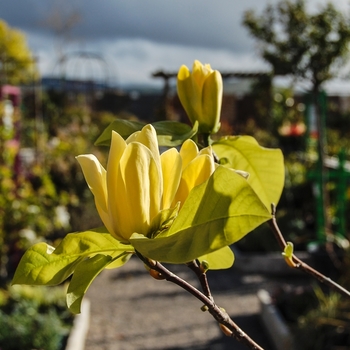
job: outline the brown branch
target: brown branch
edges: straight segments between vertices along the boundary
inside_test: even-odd
[[[252,350],[265,350],[260,346],[245,333],[238,326],[230,317],[225,310],[216,305],[212,297],[210,298],[193,286],[169,270],[157,261],[145,258],[138,252],[136,252],[137,256],[152,270],[156,271],[162,278],[179,286],[191,294],[204,304],[209,312],[219,324],[225,335],[230,336],[234,338]]]
[[[346,297],[350,298],[350,292],[335,282],[333,280],[314,269],[294,255],[293,253],[292,260],[294,267],[312,276],[317,279],[322,283],[328,286],[341,294]],[[284,250],[287,244],[278,226],[275,216],[276,211],[276,207],[272,204],[272,219],[268,222],[282,251]]]
[[[186,264],[196,275],[199,281],[202,288],[203,293],[210,299],[213,300],[209,285],[207,278],[206,272],[204,271],[203,270],[200,264],[197,260],[194,260]]]

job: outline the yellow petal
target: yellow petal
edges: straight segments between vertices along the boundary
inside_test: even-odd
[[[95,198],[95,200],[103,211],[107,212],[107,198],[106,175],[106,171],[94,155],[90,154],[86,155],[80,155],[76,157],[81,167],[86,181],[89,187]]]
[[[202,154],[195,158],[183,171],[182,176],[179,187],[174,199],[173,204],[180,200],[182,206],[190,192],[194,187],[201,184],[207,180],[215,170],[215,165],[212,157],[206,154]]]
[[[172,148],[162,153],[161,157],[161,161],[163,180],[163,209],[170,208],[179,185],[181,177],[182,165],[182,160],[180,155],[175,148]]]
[[[180,150],[180,154],[182,159],[182,169],[186,168],[186,167],[198,154],[198,148],[194,141],[191,140],[191,139],[187,139],[183,144]]]
[[[96,208],[102,221],[106,227],[109,232],[117,238],[121,238],[115,235],[113,229],[108,213],[107,203],[108,197],[106,183],[106,171],[94,155],[81,155],[76,157],[82,169],[85,178],[90,189],[94,196]]]
[[[210,65],[204,65],[200,62],[197,60],[195,60],[193,65],[192,74],[193,79],[196,85],[201,89],[207,76],[210,72],[211,71]]]
[[[215,132],[219,130],[220,124],[220,118],[222,101],[223,89],[223,84],[221,74],[217,71],[212,71],[208,76],[203,84],[202,99],[201,103],[202,105],[201,126],[201,130],[208,132]]]
[[[134,142],[139,142],[146,146],[152,153],[153,157],[157,162],[159,158],[159,152],[157,136],[156,132],[154,128],[151,124],[147,124],[149,125],[144,126],[140,132],[137,132],[132,135],[127,139],[127,143]]]
[[[183,65],[182,65],[179,70],[178,73],[177,77],[178,81],[183,81],[190,77],[190,72],[187,66]]]
[[[131,142],[126,148],[120,162],[119,170],[115,179],[117,192],[113,192],[109,197],[109,207],[111,220],[115,222],[112,226],[116,226],[120,233],[125,239],[129,239],[132,233],[136,232],[144,235],[148,234],[153,217],[159,212],[162,191],[161,182],[161,174],[150,150],[142,144],[138,142]]]
[[[213,157],[213,153],[212,148],[213,147],[209,146],[207,147],[206,147],[202,149],[199,151],[199,155],[206,154],[212,157]]]
[[[196,104],[193,100],[198,100],[194,93],[194,89],[192,80],[192,76],[188,68],[183,64],[178,71],[177,80],[177,90],[178,96],[182,105],[186,112],[193,125],[197,119],[197,113],[195,109],[198,102]]]
[[[132,142],[135,142],[138,137],[138,136],[141,132],[142,131],[137,131],[133,133],[126,139],[126,143],[128,144]]]
[[[108,210],[107,212],[103,210],[102,209],[99,204],[95,199],[95,202],[96,208],[101,219],[104,225],[110,234],[120,241],[125,241],[125,239],[121,236],[119,234],[114,228],[113,225],[113,223],[110,218]]]

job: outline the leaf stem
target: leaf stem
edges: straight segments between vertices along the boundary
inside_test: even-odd
[[[305,263],[293,254],[292,259],[294,265],[293,267],[298,269],[312,276],[317,279],[322,283],[330,287],[344,296],[350,299],[350,292],[335,282],[330,278],[324,275],[311,267]],[[272,218],[269,222],[270,228],[271,228],[280,247],[283,251],[287,244],[279,228],[275,217],[276,209],[275,205],[272,205]]]

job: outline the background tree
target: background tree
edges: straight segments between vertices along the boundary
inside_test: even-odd
[[[56,62],[58,64],[63,64],[64,59],[65,55],[65,50],[69,44],[73,39],[77,39],[73,34],[75,27],[81,22],[82,18],[81,13],[75,8],[73,4],[60,0],[55,0],[52,4],[51,9],[47,17],[44,21],[40,23],[44,28],[50,30],[54,34],[55,38]]]
[[[243,24],[254,38],[258,41],[260,53],[263,59],[271,65],[275,75],[291,75],[298,79],[306,79],[311,82],[312,99],[314,115],[318,130],[318,168],[320,176],[319,187],[323,197],[323,211],[324,233],[327,234],[331,232],[331,222],[327,209],[329,205],[329,200],[326,188],[327,172],[325,165],[325,138],[320,116],[319,95],[322,84],[337,75],[348,54],[348,45],[350,41],[350,19],[330,3],[312,13],[308,13],[304,0],[297,0],[293,1],[285,0],[273,5],[268,5],[260,16],[251,10],[244,12]]]
[[[286,0],[273,5],[268,5],[259,17],[252,9],[244,13],[243,24],[254,38],[258,41],[260,53],[263,59],[271,65],[275,75],[292,75],[297,78],[305,78],[312,82],[312,91],[317,92],[324,82],[334,77],[347,55],[350,38],[350,19],[335,8],[333,4],[329,3],[315,13],[311,14],[307,12],[304,0],[290,1]]]
[[[35,61],[27,44],[25,35],[23,33],[16,29],[11,28],[4,20],[0,20],[0,84],[12,84],[14,85],[26,82],[32,80],[36,76]]]

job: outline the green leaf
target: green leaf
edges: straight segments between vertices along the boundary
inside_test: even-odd
[[[247,171],[250,175],[248,181],[261,200],[269,211],[272,203],[277,204],[280,198],[284,184],[284,163],[282,151],[278,149],[270,149],[261,147],[253,137],[249,136],[240,136],[225,138],[213,143],[214,151],[221,161],[226,164],[224,166],[239,170]]]
[[[93,281],[103,269],[108,268],[112,268],[111,265],[113,265],[113,268],[119,267],[123,265],[128,261],[131,256],[131,254],[122,253],[114,258],[108,255],[98,254],[79,263],[74,272],[68,288],[66,298],[69,309],[74,313],[80,313],[81,304],[84,296],[87,290]]]
[[[122,119],[118,119],[114,121],[106,128],[95,142],[96,147],[97,146],[110,146],[112,129],[113,130],[119,133],[124,139],[128,138],[131,134],[142,129],[145,124],[140,122],[124,120]]]
[[[287,244],[284,249],[284,252],[282,252],[282,255],[287,258],[292,258],[293,256],[294,250],[294,246],[292,242],[287,242]]]
[[[159,121],[152,124],[156,130],[159,146],[172,147],[180,145],[187,139],[192,138],[197,133],[198,127],[198,122],[192,128],[187,124],[171,121]],[[96,146],[110,146],[112,129],[117,132],[125,139],[126,139],[133,133],[142,129],[147,124],[139,122],[117,119],[110,124],[102,133],[95,143]]]
[[[110,264],[106,266],[106,269],[113,269],[118,268],[122,266],[127,262],[128,262],[131,257],[134,254],[132,253],[125,253],[125,252],[121,254],[123,255],[118,255],[116,259],[115,257],[114,259]]]
[[[97,275],[112,261],[112,257],[107,255],[98,254],[91,258],[88,258],[80,263],[76,268],[74,272],[67,291],[66,299],[68,307],[74,314],[80,313],[81,305],[84,296],[88,288]]]
[[[156,130],[157,134],[158,142],[160,146],[170,147],[174,147],[182,144],[186,140],[191,138],[197,133],[198,129],[198,121],[194,124],[193,128],[186,124],[172,121],[159,121],[152,124]]]
[[[198,258],[199,262],[206,261],[210,270],[215,270],[231,268],[234,262],[234,255],[230,247],[229,246],[225,246],[225,247],[215,251],[211,253],[206,254]]]
[[[218,167],[212,176],[204,183],[194,188],[189,195],[173,224],[168,231],[161,233],[154,239],[149,239],[136,233],[131,236],[130,242],[143,256],[159,261],[173,263],[185,263],[229,245],[239,240],[256,227],[271,218],[271,214],[245,179],[233,171],[223,167]]]
[[[21,259],[11,284],[47,285],[55,285],[61,283],[71,275],[76,267],[83,258],[82,256],[68,256],[62,257],[55,255],[51,255],[54,248],[43,242],[36,244],[27,250]]]
[[[133,247],[118,241],[109,234],[104,227],[103,228],[93,229],[88,231],[68,234],[61,242],[56,249],[44,243],[39,243],[28,249],[23,256],[15,273],[12,284],[50,285],[55,285],[61,283],[71,275],[77,266],[84,258],[97,254],[108,255],[114,257],[124,252],[134,252]]]

